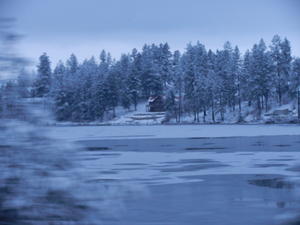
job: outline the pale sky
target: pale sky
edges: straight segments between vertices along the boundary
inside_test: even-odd
[[[153,43],[168,42],[173,50],[184,50],[187,43],[199,41],[212,49],[222,48],[224,42],[228,40],[234,45],[238,45],[242,51],[251,48],[253,44],[263,37],[268,45],[273,35],[278,34],[289,39],[292,45],[293,55],[300,56],[300,0],[295,0],[0,0],[4,2],[10,2],[10,4],[0,6],[7,15],[13,16],[17,19],[16,30],[25,36],[19,45],[19,52],[35,61],[43,52],[47,52],[54,66],[59,59],[65,60],[71,53],[75,53],[80,60],[94,55],[97,59],[102,49],[109,51],[116,59],[122,53],[130,52],[133,47],[140,49],[144,43]]]

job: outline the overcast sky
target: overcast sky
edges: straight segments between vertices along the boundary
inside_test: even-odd
[[[102,49],[110,51],[114,57],[118,57],[122,53],[130,52],[135,46],[140,50],[144,43],[151,43],[168,42],[173,50],[183,50],[188,42],[194,43],[198,40],[209,48],[222,48],[224,42],[228,40],[234,44],[238,45],[242,51],[249,48],[262,37],[269,43],[274,33],[286,37],[291,41],[294,55],[300,56],[300,0],[294,0],[13,0],[0,0],[10,2],[10,5],[0,5],[6,14],[17,17],[17,31],[25,36],[19,45],[19,49],[22,54],[36,60],[41,53],[47,52],[54,64],[60,59],[64,60],[73,52],[81,59],[94,55],[97,57]]]

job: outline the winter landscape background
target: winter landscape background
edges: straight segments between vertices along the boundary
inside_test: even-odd
[[[48,109],[54,112],[56,120],[61,121],[86,122],[97,121],[102,122],[117,118],[117,109],[123,108],[123,114],[137,110],[139,104],[144,104],[139,113],[147,113],[146,105],[152,103],[147,99],[160,96],[164,99],[160,111],[165,111],[161,123],[175,122],[179,123],[184,119],[193,123],[206,122],[234,122],[239,123],[243,122],[296,123],[298,119],[298,107],[300,87],[300,58],[292,57],[290,43],[286,38],[282,39],[278,35],[274,35],[269,49],[262,39],[242,56],[238,47],[232,47],[231,42],[226,42],[223,49],[215,52],[206,49],[204,45],[198,43],[194,45],[188,44],[185,52],[181,53],[177,50],[171,53],[168,43],[156,45],[145,45],[140,53],[134,48],[131,54],[123,54],[119,60],[113,60],[110,54],[102,50],[99,64],[94,57],[85,60],[80,64],[73,53],[64,64],[61,60],[52,72],[49,56],[45,53],[40,56],[36,78],[29,80],[35,76],[22,71],[16,80],[2,84],[1,92],[3,96],[12,89],[19,89],[20,96],[24,101],[43,104],[47,104]],[[2,99],[3,114],[5,110],[4,98]],[[144,114],[153,118],[157,114]],[[262,120],[269,115],[269,121]],[[189,121],[185,117],[192,117]],[[141,120],[146,118],[136,117]]]
[[[95,1],[75,1],[1,0],[0,6],[0,225],[91,225],[148,224],[159,225],[228,224],[295,225],[300,223],[299,215],[300,77],[298,1],[236,1],[177,1],[151,2],[131,0]]]

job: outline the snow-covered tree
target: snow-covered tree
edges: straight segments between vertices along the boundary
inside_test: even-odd
[[[234,49],[232,57],[232,71],[234,80],[235,90],[235,94],[238,106],[239,112],[239,120],[242,120],[241,116],[242,106],[242,91],[241,86],[242,78],[241,67],[242,69],[241,55],[238,47],[237,45]],[[234,101],[233,103],[235,108],[235,106],[236,102]]]
[[[77,72],[78,68],[78,62],[77,57],[73,54],[71,54],[71,55],[67,61],[66,65],[67,65],[68,72],[71,74],[75,74]]]
[[[163,83],[163,87],[166,88],[168,83],[170,83],[171,79],[171,68],[172,70],[171,59],[172,55],[169,49],[170,49],[168,43],[164,43],[166,44],[160,44],[159,49],[158,61],[159,65],[159,72]]]
[[[167,120],[172,119],[170,118],[176,117],[176,111],[177,113],[176,104],[175,95],[173,90],[169,90],[166,97],[165,103],[165,107],[167,115],[165,116],[167,116]]]
[[[292,61],[290,45],[289,41],[286,38],[282,41],[280,37],[277,35],[275,35],[272,40],[272,43],[270,47],[271,51],[271,55],[273,62],[275,74],[274,83],[275,81],[276,90],[278,97],[278,103],[282,105],[282,100],[283,96],[288,90],[288,85],[290,70],[291,59]]]
[[[290,94],[292,97],[293,98],[297,97],[297,93],[300,88],[300,58],[296,58],[292,63],[291,83],[290,88]]]
[[[263,40],[253,46],[252,51],[246,51],[244,55],[241,54],[238,47],[233,47],[229,41],[225,43],[223,49],[214,51],[206,49],[204,45],[199,43],[187,45],[186,51],[181,54],[176,50],[172,55],[168,43],[144,45],[141,52],[134,48],[130,54],[124,54],[117,60],[112,60],[110,54],[103,50],[100,55],[100,64],[93,58],[79,63],[76,57],[73,53],[65,64],[61,62],[54,70],[51,87],[56,106],[56,113],[61,120],[85,121],[90,120],[102,120],[107,115],[115,114],[115,107],[122,106],[128,110],[133,104],[135,111],[139,101],[145,101],[151,96],[165,96],[170,97],[170,89],[176,100],[174,104],[176,120],[180,122],[181,114],[186,113],[193,115],[195,122],[200,122],[200,115],[206,122],[208,112],[211,112],[211,120],[215,122],[219,120],[225,120],[226,113],[231,113],[238,108],[239,121],[243,120],[242,102],[248,102],[248,106],[256,110],[258,118],[263,110],[268,110],[272,101],[276,100],[281,103],[284,99],[291,100],[295,95],[295,89],[299,82],[297,78],[299,59],[292,61],[290,44],[287,39],[282,39],[278,36],[274,36],[271,46],[267,48]]]
[[[272,86],[272,75],[273,75],[271,58],[268,52],[266,52],[266,47],[265,42],[261,39],[259,43],[254,45],[252,50],[251,59],[251,66],[250,71],[251,75],[249,78],[249,89],[251,88],[250,94],[252,98],[252,100],[256,102],[259,117],[264,107],[268,111],[268,102]]]
[[[174,84],[175,94],[176,92],[178,100],[177,103],[177,107],[176,105],[177,111],[176,113],[177,117],[177,122],[179,122],[181,121],[181,117],[183,110],[183,93],[184,83],[183,74],[182,61],[181,54],[178,50],[176,51],[175,51],[173,55],[172,68],[172,73],[173,75],[172,80]]]
[[[113,117],[115,117],[116,116],[115,109],[117,107],[119,100],[119,95],[120,91],[118,87],[119,87],[117,73],[118,72],[114,69],[112,69],[112,70],[108,75],[107,79],[105,80],[105,84],[107,88],[107,93],[106,91],[107,96],[106,97],[107,107],[113,111]]]
[[[220,80],[216,73],[216,64],[215,66],[216,60],[216,55],[212,52],[214,51],[209,50],[208,52],[207,59],[207,66],[208,70],[207,79],[207,89],[208,99],[209,103],[208,104],[211,110],[211,120],[216,123],[216,119],[215,115],[219,98],[218,93],[220,93],[220,88],[221,88],[220,84],[221,84]]]
[[[33,85],[33,89],[32,92],[34,97],[43,97],[47,96],[50,90],[51,80],[51,71],[50,62],[49,58],[46,53],[44,53],[40,56],[39,61],[39,63],[37,72],[37,77]]]

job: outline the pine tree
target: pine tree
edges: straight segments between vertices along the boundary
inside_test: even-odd
[[[210,50],[209,49],[207,57],[208,56],[207,66],[208,70],[207,81],[207,88],[209,104],[211,109],[211,118],[213,122],[216,122],[215,114],[216,110],[218,95],[219,92],[220,94],[220,90],[218,89],[220,82],[220,81],[217,76],[215,71],[216,67],[215,63],[216,57],[214,53]]]
[[[195,47],[194,72],[196,76],[195,91],[195,95],[196,109],[197,107],[196,113],[197,119],[196,117],[197,122],[200,122],[199,113],[203,111],[203,120],[205,123],[206,119],[207,110],[209,102],[208,97],[208,63],[207,52],[204,45],[198,42]]]
[[[195,113],[194,114],[194,120],[196,120],[196,114],[195,95],[195,90],[196,76],[194,72],[194,56],[193,47],[190,43],[187,47],[187,51],[186,52],[183,56],[183,64],[184,70],[183,68],[184,78],[184,82],[185,102],[185,107],[186,111]]]
[[[278,97],[278,102],[281,106],[282,103],[282,99],[283,95],[287,90],[288,92],[288,85],[290,69],[290,64],[292,59],[291,57],[291,53],[289,41],[285,38],[283,42],[281,39],[278,35],[275,35],[272,40],[272,45],[270,46],[271,50],[271,55],[273,62],[274,70],[276,75],[274,81],[275,81],[276,89]]]
[[[65,89],[61,88],[59,88],[56,92],[54,96],[55,106],[55,111],[56,119],[60,121],[67,120],[71,120],[71,106],[69,102],[70,98],[69,100],[70,97]]]
[[[193,112],[194,116],[194,121],[199,123],[199,114],[202,110],[204,115],[203,119],[205,120],[206,113],[208,101],[207,84],[208,69],[207,60],[207,53],[203,44],[197,43],[194,47],[190,44],[188,45],[186,54],[183,57],[184,76],[185,96],[185,106],[187,111]]]
[[[111,66],[111,60],[110,55],[108,52],[107,54],[105,50],[102,50],[100,54],[100,58],[99,71],[101,78],[103,78],[107,76],[109,71],[109,67]]]
[[[51,88],[51,95],[55,94],[55,93],[58,89],[63,88],[65,76],[66,74],[66,68],[62,61],[59,61],[54,70],[53,71],[52,83]]]
[[[120,98],[121,104],[123,107],[125,109],[129,110],[131,105],[130,92],[129,88],[128,87],[124,87],[121,91],[121,95]]]
[[[268,99],[270,94],[272,82],[272,67],[269,54],[266,50],[266,46],[262,38],[259,44],[255,44],[252,50],[251,63],[251,71],[250,69],[251,75],[250,80],[249,80],[251,88],[251,95],[253,99],[256,103],[258,112],[258,117],[260,117],[263,108],[268,109]]]
[[[183,87],[184,89],[183,75],[182,60],[180,52],[178,50],[174,52],[173,56],[172,67],[172,71],[173,77],[172,79],[174,84],[175,92],[178,96],[177,109],[176,115],[178,116],[176,118],[177,122],[180,122],[183,109],[182,110],[183,104]]]
[[[296,98],[298,93],[297,93],[300,88],[300,58],[296,58],[293,62],[292,64],[292,68],[291,83],[290,94],[293,99],[295,99],[295,96]]]
[[[70,75],[67,74],[71,73],[67,69],[62,61],[59,61],[53,72],[53,78],[51,90],[51,96],[53,96],[55,104],[55,113],[57,120],[61,121],[66,120],[71,120],[72,114],[72,108],[74,105],[74,98],[75,92],[77,85],[74,84],[75,80],[74,81],[75,77],[72,77],[72,80],[70,80]]]
[[[163,87],[166,88],[168,83],[170,83],[171,79],[171,59],[172,55],[169,49],[170,49],[168,43],[164,43],[166,44],[160,44],[159,49],[158,64],[159,62],[159,72],[163,83]]]
[[[72,53],[69,59],[68,59],[66,64],[67,66],[67,68],[69,72],[71,75],[76,73],[78,69],[78,62],[77,57],[73,54]]]
[[[228,106],[234,110],[235,108],[236,88],[235,84],[236,80],[235,66],[234,55],[234,51],[232,47],[230,42],[226,42],[224,45],[223,55],[224,59],[224,65],[222,73],[224,84],[225,88],[226,86],[225,93],[225,101]]]
[[[248,49],[245,53],[243,58],[242,69],[241,84],[240,82],[242,93],[241,91],[242,98],[244,101],[248,101],[248,106],[251,106],[251,103],[252,99],[250,94],[251,90],[251,87],[249,83],[251,75],[251,54],[249,50]]]
[[[217,50],[215,60],[215,73],[218,81],[217,86],[217,111],[220,113],[221,121],[224,121],[225,117],[224,116],[226,108],[228,101],[227,102],[228,92],[229,92],[227,88],[228,81],[227,76],[227,68],[228,58],[224,53],[224,51],[221,51]]]
[[[99,76],[97,80],[95,80],[93,90],[93,105],[92,109],[94,113],[95,117],[95,119],[103,121],[104,115],[107,109],[108,105],[108,100],[107,98],[108,94],[108,89],[105,84],[104,79],[103,79],[100,77]]]
[[[49,58],[45,52],[44,54],[40,56],[39,61],[37,78],[36,79],[33,86],[33,96],[36,97],[43,97],[47,96],[50,90],[51,80],[51,73],[50,62]]]
[[[141,54],[136,51],[138,50],[134,49],[133,50],[131,55],[132,59],[132,62],[129,76],[128,77],[127,84],[129,92],[129,97],[131,102],[134,106],[134,110],[136,111],[137,110],[137,106],[139,99],[141,96],[141,72],[142,74],[141,67]]]
[[[86,106],[85,115],[85,119],[90,121],[91,120],[95,120],[95,115],[93,109],[93,98],[94,96],[92,91],[93,89],[93,85],[98,76],[98,66],[96,62],[94,57],[91,57],[90,59],[85,62],[81,65],[81,70],[84,70],[85,82],[83,82],[83,91],[82,89],[83,97],[83,101],[85,108]]]
[[[137,76],[133,73],[131,73],[128,78],[127,84],[128,86],[128,93],[130,101],[134,106],[134,110],[136,111],[137,110],[137,106],[139,97],[139,92],[140,82]]]
[[[281,46],[281,56],[282,72],[284,79],[284,90],[283,88],[284,93],[288,92],[290,87],[289,86],[290,81],[291,77],[290,78],[291,72],[291,64],[292,60],[291,53],[291,49],[290,42],[285,38],[281,43],[280,48]]]
[[[162,79],[160,75],[160,68],[158,54],[158,47],[153,44],[152,46],[145,45],[142,52],[141,57],[141,80],[142,94],[144,99],[146,99],[153,95],[161,95],[163,92],[163,84]]]
[[[106,95],[107,93],[106,99],[107,97],[107,104],[108,108],[112,109],[113,113],[113,117],[117,117],[116,116],[115,108],[117,107],[119,100],[119,96],[118,79],[116,73],[116,71],[112,70],[114,71],[111,71],[105,81],[105,85],[107,88]]]
[[[232,58],[233,62],[232,67],[233,65],[232,71],[234,79],[234,83],[236,92],[237,99],[239,111],[239,121],[243,120],[242,119],[241,117],[242,107],[242,96],[241,91],[242,93],[241,86],[242,79],[241,68],[241,63],[240,52],[238,46],[236,46],[234,50]],[[234,104],[235,106],[235,101]]]
[[[177,109],[176,108],[176,104],[175,95],[173,90],[169,90],[166,97],[165,104],[166,114],[167,120],[170,120],[171,118],[176,117],[176,113]]]

